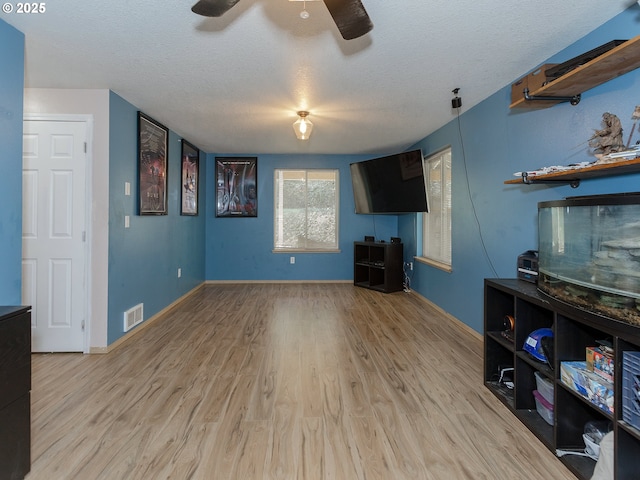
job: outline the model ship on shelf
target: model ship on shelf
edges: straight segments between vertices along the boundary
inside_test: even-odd
[[[599,156],[597,160],[590,162],[584,162],[576,163],[565,166],[553,166],[543,167],[539,169],[525,172],[515,172],[513,176],[520,177],[534,177],[554,173],[571,172],[569,171],[580,170],[592,166],[602,164],[609,164],[622,161],[632,160],[640,157],[640,144],[634,146],[628,150],[618,152],[614,152],[604,155]]]
[[[594,163],[613,163],[618,161],[631,160],[640,157],[640,143],[627,150],[617,152],[613,152],[602,156]]]
[[[526,184],[549,183],[564,183],[569,185],[574,188],[578,187],[581,180],[592,178],[627,174],[640,173],[640,157],[630,159],[626,159],[622,158],[612,163],[599,163],[595,162],[587,163],[583,167],[581,163],[566,167],[546,167],[538,171],[526,172],[518,172],[517,178],[504,181],[504,184]]]
[[[515,177],[526,178],[532,178],[551,174],[556,173],[568,172],[573,170],[577,170],[588,167],[591,165],[594,165],[595,161],[593,162],[583,162],[572,164],[565,166],[558,165],[556,166],[548,166],[535,170],[519,172],[515,172],[514,175]]]

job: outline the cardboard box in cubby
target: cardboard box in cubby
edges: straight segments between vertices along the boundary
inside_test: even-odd
[[[606,412],[613,414],[614,410],[614,388],[612,383],[608,382],[601,377],[587,370],[586,362],[580,361],[571,361],[567,362],[561,362],[561,379],[563,383]]]
[[[614,378],[614,370],[615,366],[613,357],[605,355],[599,347],[586,347],[586,360],[587,370],[594,373],[609,382],[613,382]]]

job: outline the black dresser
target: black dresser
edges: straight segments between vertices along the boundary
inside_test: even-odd
[[[10,307],[0,306],[0,479],[23,479],[30,470],[30,401],[31,379],[31,318],[30,307]]]

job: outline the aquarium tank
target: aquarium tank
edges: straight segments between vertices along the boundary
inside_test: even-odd
[[[640,327],[640,192],[634,193],[575,197],[570,197],[564,200],[542,202],[538,203],[539,263],[538,288],[549,296],[589,311]]]

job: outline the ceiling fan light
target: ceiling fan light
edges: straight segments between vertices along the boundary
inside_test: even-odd
[[[313,127],[313,123],[307,118],[310,112],[304,111],[297,112],[299,117],[293,125],[293,128],[297,138],[300,140],[306,140],[310,137]]]

